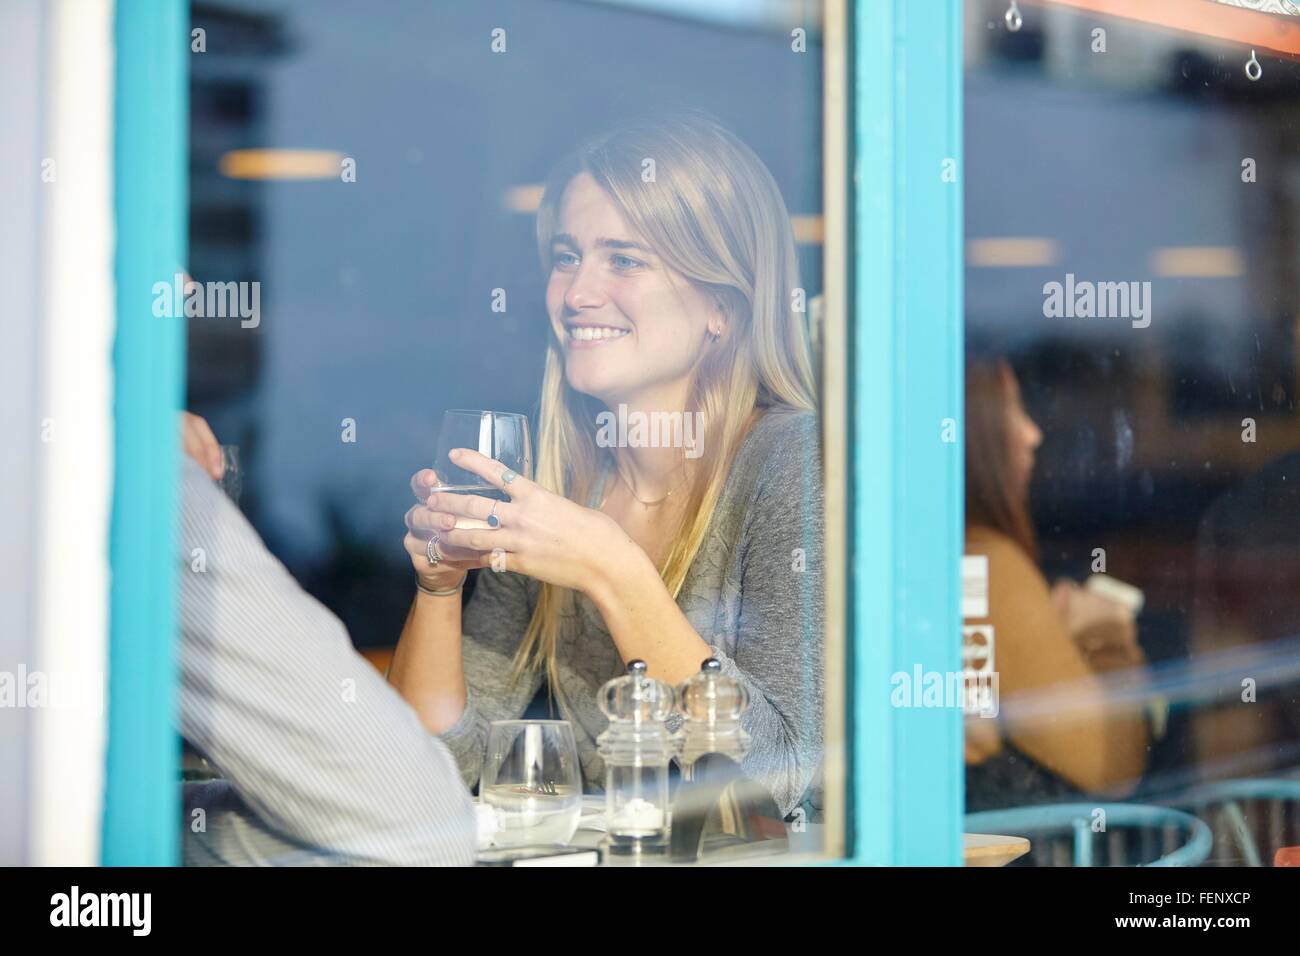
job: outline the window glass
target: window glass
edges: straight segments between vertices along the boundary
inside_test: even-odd
[[[1296,323],[1300,66],[1263,48],[1286,41],[1300,24],[1289,4],[1267,4],[1273,15],[1238,10],[1232,39],[1202,31],[1216,5],[1187,3],[1184,22],[1172,26],[1090,12],[1087,4],[1022,4],[1023,23],[1011,31],[1004,2],[972,2],[966,16],[966,459],[967,555],[986,557],[987,608],[966,620],[967,641],[998,675],[998,715],[966,720],[967,810],[1008,812],[980,822],[1031,835],[1034,847],[1023,864],[1138,864],[1180,852],[1185,862],[1270,865],[1276,850],[1298,840],[1296,637],[1300,634],[1300,534]],[[1025,808],[1038,804],[1087,806],[1032,815]]]
[[[743,770],[762,785],[754,804],[784,820],[789,852],[820,849],[824,680],[818,306],[822,289],[821,8],[813,2],[597,3],[557,0],[475,3],[213,0],[192,6],[205,46],[191,57],[189,276],[202,285],[231,281],[251,291],[239,315],[190,318],[188,404],[233,451],[226,484],[255,529],[303,587],[343,621],[352,640],[441,733],[473,786],[486,771],[485,744],[422,706],[430,656],[419,651],[417,579],[434,592],[453,583],[456,554],[470,564],[468,534],[550,527],[518,555],[481,537],[463,599],[464,678],[475,720],[561,717],[574,726],[580,785],[598,804],[606,781],[598,691],[639,656],[651,676],[678,687],[711,655],[748,698],[734,743]],[[559,495],[532,513],[491,487],[477,497],[498,510],[471,516],[436,542],[426,469],[444,468],[444,483],[476,484],[482,476],[451,469],[446,450],[473,444]],[[761,827],[709,835],[716,850],[759,842]],[[223,772],[191,753],[193,772]]]

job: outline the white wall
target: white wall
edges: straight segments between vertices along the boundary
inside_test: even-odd
[[[0,677],[17,674],[29,657],[35,603],[32,593],[36,523],[30,503],[35,500],[39,420],[35,368],[39,347],[39,325],[36,320],[39,257],[36,242],[42,210],[42,194],[38,186],[41,154],[39,69],[43,18],[39,0],[16,0],[0,5],[0,116],[5,117],[2,135],[6,165],[22,174],[0,176],[0,250],[0,288],[5,289],[5,308],[0,311],[0,433],[5,437],[6,453],[0,455],[0,567]],[[17,865],[27,859],[28,827],[17,823],[29,821],[28,768],[31,726],[26,709],[4,708],[0,710],[0,821],[0,865]]]
[[[16,174],[0,179],[0,230],[6,255],[0,258],[0,287],[5,290],[3,338],[0,349],[0,418],[8,444],[0,463],[0,681],[7,677],[23,705],[0,708],[0,863],[93,865],[99,862],[106,741],[103,692],[107,650],[109,591],[108,545],[111,492],[113,284],[112,186],[113,6],[110,0],[9,0],[0,7],[0,100],[5,158]],[[73,695],[57,701],[32,697],[38,687]]]

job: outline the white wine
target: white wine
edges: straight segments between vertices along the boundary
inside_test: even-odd
[[[493,840],[497,847],[566,844],[576,831],[580,821],[582,805],[581,793],[575,786],[553,785],[543,792],[518,785],[501,784],[488,787],[483,791],[482,798],[484,804],[494,809],[497,828]]]

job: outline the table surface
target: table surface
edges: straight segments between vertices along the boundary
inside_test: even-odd
[[[1001,867],[1028,853],[1031,847],[1030,841],[1023,837],[1005,835],[965,833],[963,837],[963,862],[966,867]],[[807,840],[799,840],[792,833],[791,852],[803,855],[816,855],[820,849],[820,826],[810,825],[805,833]],[[585,829],[577,831],[570,845],[596,847],[605,836],[602,832]]]
[[[1032,843],[1024,837],[1007,835],[964,833],[963,838],[963,862],[966,867],[1001,867],[1029,852]],[[824,826],[810,823],[800,833],[790,832],[789,854],[812,860],[822,853]],[[575,834],[569,845],[596,848],[604,838],[604,831],[583,826]],[[588,823],[601,808],[601,798],[588,795],[584,797],[584,823]],[[765,857],[764,862],[775,862],[777,858]]]
[[[965,833],[963,837],[963,850],[964,864],[969,867],[1001,867],[1029,852],[1031,845],[1029,840],[1023,837],[1002,835]]]

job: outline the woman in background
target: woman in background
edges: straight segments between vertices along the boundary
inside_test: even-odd
[[[967,811],[1072,799],[1086,792],[1120,796],[1131,792],[1147,765],[1148,730],[1142,706],[1109,701],[1101,677],[1112,671],[1146,667],[1132,614],[1120,604],[1067,581],[1051,589],[1037,566],[1037,546],[1027,507],[1029,483],[1042,434],[1022,405],[1019,387],[1010,365],[1002,358],[968,359],[966,370],[966,554],[988,556],[988,618],[967,620],[969,624],[993,624],[994,669],[998,675],[1000,714],[995,718],[966,718]]]

